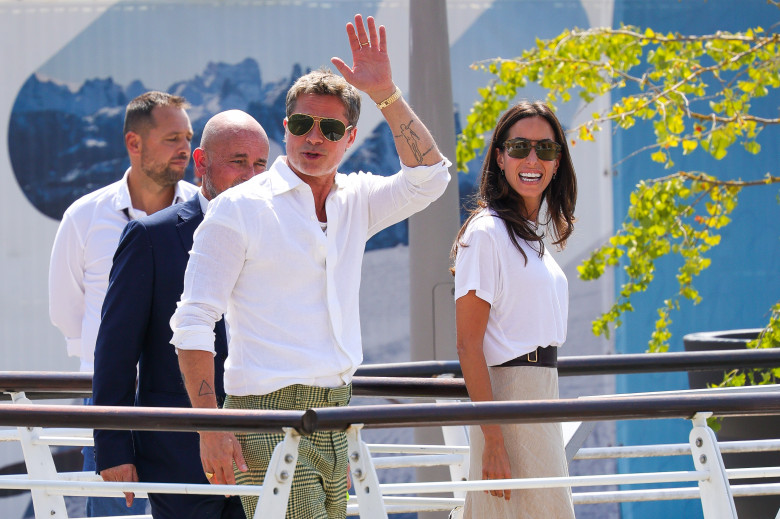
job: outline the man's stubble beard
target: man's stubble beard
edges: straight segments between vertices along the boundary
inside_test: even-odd
[[[186,168],[179,169],[178,167],[173,167],[168,164],[163,165],[155,164],[152,165],[144,164],[142,159],[142,169],[148,178],[152,180],[161,187],[170,187],[176,185],[179,181],[183,179]]]
[[[208,200],[212,200],[219,194],[211,181],[210,172],[208,168],[205,173],[202,177],[202,185],[206,196]]]

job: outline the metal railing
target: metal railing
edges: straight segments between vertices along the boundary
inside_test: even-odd
[[[302,411],[257,411],[34,405],[21,390],[40,395],[68,395],[89,390],[89,375],[63,374],[0,373],[0,388],[11,395],[14,405],[0,405],[0,425],[18,427],[0,439],[22,442],[28,475],[0,476],[0,488],[31,490],[37,517],[67,518],[63,495],[119,495],[120,491],[179,493],[259,495],[263,517],[284,517],[300,437],[316,430],[347,430],[354,495],[348,504],[348,513],[366,518],[384,518],[390,513],[448,510],[462,504],[464,492],[495,488],[590,487],[667,482],[696,482],[696,487],[624,490],[604,492],[573,492],[575,504],[672,499],[701,499],[705,519],[737,518],[732,496],[780,494],[780,484],[731,484],[729,480],[780,476],[780,467],[725,470],[720,452],[780,450],[780,440],[719,444],[705,421],[710,412],[722,416],[780,414],[780,394],[774,388],[745,388],[744,394],[700,393],[615,396],[553,401],[472,403],[460,402],[378,405],[313,409]],[[360,437],[363,428],[473,425],[483,423],[522,423],[675,418],[691,419],[693,424],[688,444],[582,449],[575,459],[590,459],[629,456],[692,456],[694,470],[686,471],[481,481],[456,481],[380,484],[375,470],[434,465],[463,466],[468,461],[468,447],[366,445]],[[265,484],[261,487],[138,483],[104,483],[94,474],[55,472],[50,445],[82,445],[91,443],[91,428],[124,430],[130,420],[135,430],[176,430],[285,431],[285,439],[275,451]],[[391,396],[464,397],[462,382],[455,379],[422,380],[375,377],[356,377],[354,394]],[[454,498],[420,497],[433,492],[453,492]],[[390,457],[376,456],[391,452],[402,454]],[[762,357],[756,362],[779,362]],[[703,363],[703,369],[712,370],[714,365]],[[740,365],[755,365],[743,358]],[[726,366],[736,367],[733,358]]]
[[[763,349],[759,350],[735,350],[700,352],[673,352],[660,354],[627,354],[559,357],[558,362],[559,377],[667,372],[729,370],[739,368],[763,368],[780,366],[780,349]],[[358,368],[353,381],[353,394],[359,396],[427,397],[436,398],[468,398],[462,378],[443,378],[428,380],[443,375],[462,376],[458,361],[424,361],[386,364],[365,365]],[[15,392],[26,392],[30,399],[81,398],[91,396],[91,373],[29,372],[0,372],[0,398],[9,399],[8,394]]]

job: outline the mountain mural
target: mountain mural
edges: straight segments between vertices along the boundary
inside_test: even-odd
[[[114,82],[112,78],[86,80],[77,90],[56,81],[33,74],[24,84],[16,98],[10,119],[8,148],[13,170],[18,183],[28,200],[43,214],[58,220],[70,204],[81,196],[120,179],[129,164],[122,134],[125,107],[130,100],[149,89],[137,80],[123,86]],[[264,126],[270,139],[283,147],[284,132],[281,122],[285,116],[285,96],[292,83],[307,71],[297,64],[292,67],[289,76],[274,82],[263,83],[259,65],[254,59],[248,58],[236,64],[208,63],[202,73],[188,80],[175,82],[166,91],[185,97],[191,105],[189,111],[194,133],[193,145],[198,145],[206,121],[216,113],[230,109],[241,109],[252,115]],[[341,171],[368,171],[389,175],[400,169],[390,128],[383,121],[341,167]],[[408,243],[408,224],[404,221],[378,234],[369,241],[367,249],[383,248]],[[191,163],[184,178],[193,179]]]

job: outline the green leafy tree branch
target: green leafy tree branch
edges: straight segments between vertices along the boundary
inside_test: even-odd
[[[776,384],[780,383],[780,368],[763,369],[734,370],[726,374],[722,382],[716,387],[726,387],[743,386],[749,383],[750,385],[771,384]],[[780,347],[780,302],[773,306],[769,324],[762,331],[756,339],[748,343],[747,347],[752,349],[775,348]]]
[[[651,160],[672,169],[674,154],[688,155],[700,149],[719,160],[725,158],[731,145],[739,144],[752,155],[762,151],[757,139],[764,127],[780,124],[780,118],[755,112],[752,101],[780,89],[780,34],[757,27],[741,33],[718,32],[708,35],[663,34],[627,25],[617,29],[603,28],[565,31],[551,40],[536,40],[536,46],[513,59],[496,58],[472,65],[495,76],[480,92],[458,139],[457,162],[461,171],[484,150],[485,139],[500,116],[523,88],[533,83],[545,88],[547,103],[570,102],[575,95],[589,103],[608,93],[612,97],[611,105],[568,132],[573,141],[592,141],[607,121],[617,130],[628,130],[640,122],[653,126],[655,140],[628,156],[649,152]],[[721,242],[720,230],[729,223],[741,189],[780,183],[780,178],[769,173],[757,180],[724,180],[707,173],[679,171],[665,177],[641,181],[631,195],[628,211],[620,230],[578,267],[582,279],[598,279],[608,267],[622,266],[627,277],[613,306],[593,322],[593,334],[608,336],[610,326],[620,326],[622,314],[632,310],[631,298],[652,283],[658,260],[672,254],[682,260],[677,272],[678,289],[658,310],[658,319],[649,344],[650,351],[666,351],[669,347],[671,315],[683,298],[697,303],[702,299],[692,281],[711,264],[706,252]],[[768,330],[778,317],[774,311]]]

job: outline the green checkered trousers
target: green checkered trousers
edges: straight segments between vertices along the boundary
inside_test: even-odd
[[[346,433],[341,431],[316,431],[313,435],[300,437],[299,453],[286,512],[286,519],[344,519],[346,515],[347,492],[348,450]],[[351,396],[351,384],[335,388],[325,388],[295,384],[264,395],[226,396],[224,409],[305,410],[309,408],[347,406]],[[256,485],[262,484],[275,447],[284,439],[284,433],[237,433],[236,437],[241,445],[249,470],[241,473],[234,465],[237,484]],[[258,503],[258,496],[241,496],[247,519],[252,519]]]

